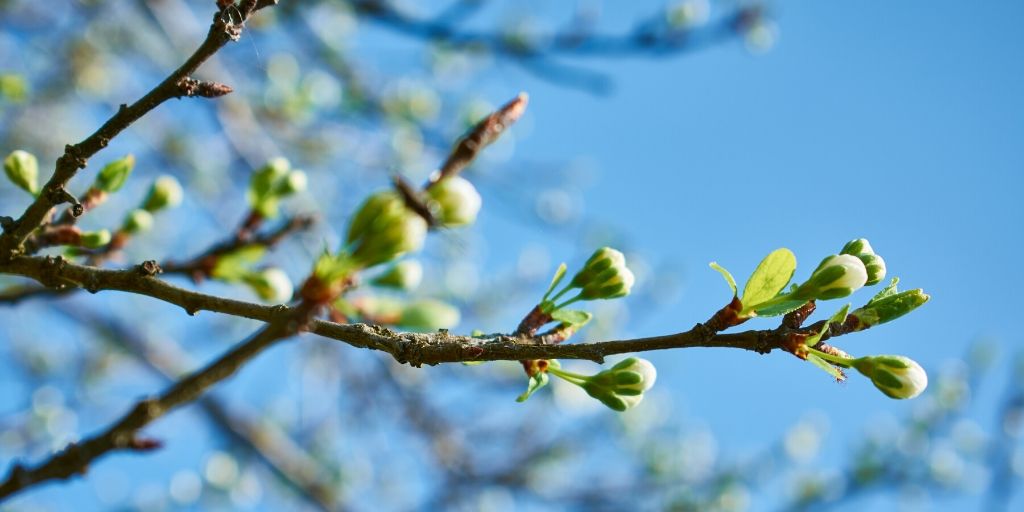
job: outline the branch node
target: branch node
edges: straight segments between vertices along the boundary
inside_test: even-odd
[[[159,264],[154,260],[148,260],[139,265],[138,268],[139,272],[143,275],[149,277],[153,277],[163,272]]]

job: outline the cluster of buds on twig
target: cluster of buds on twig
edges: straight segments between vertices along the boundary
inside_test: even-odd
[[[724,276],[734,294],[733,301],[709,322],[716,331],[741,323],[754,317],[775,316],[795,312],[815,301],[846,297],[863,287],[877,284],[885,278],[887,269],[884,260],[876,254],[867,239],[856,239],[845,244],[840,253],[826,257],[805,281],[785,291],[796,269],[796,258],[789,249],[778,249],[763,259],[747,282],[741,298],[731,273],[712,262],[712,267]],[[850,306],[846,305],[816,331],[800,330],[804,316],[795,325],[783,324],[793,330],[790,335],[791,342],[784,347],[793,354],[814,364],[840,381],[846,378],[841,368],[853,367],[868,377],[887,395],[896,398],[916,397],[928,382],[920,366],[904,356],[872,356],[856,359],[836,347],[820,343],[826,334],[835,335],[859,331],[894,320],[916,309],[929,300],[929,296],[919,289],[900,292],[896,289],[897,279],[892,282],[863,306],[849,313]],[[887,376],[899,374],[897,370],[876,361],[899,361],[907,365],[902,368],[912,382],[901,389]]]
[[[589,376],[566,371],[554,360],[531,361],[527,369],[530,379],[528,389],[516,399],[521,402],[526,400],[535,392],[549,382],[548,374],[556,376],[565,381],[580,387],[589,395],[615,411],[623,411],[634,407],[642,401],[645,392],[652,388],[657,378],[656,368],[647,360],[635,357],[629,357],[608,369]]]
[[[268,267],[257,269],[251,267],[262,259],[267,250],[266,246],[258,245],[248,245],[226,254],[219,255],[209,274],[213,278],[224,282],[246,284],[262,300],[273,303],[286,303],[292,298],[294,290],[293,282],[284,271],[278,268]]]
[[[307,176],[303,171],[292,169],[290,163],[287,159],[278,157],[270,160],[264,166],[252,174],[247,192],[247,199],[253,211],[265,219],[276,218],[279,214],[279,203],[281,199],[303,191],[307,188]]]
[[[118,234],[132,235],[148,231],[153,227],[153,214],[178,206],[181,202],[183,197],[182,187],[175,178],[167,175],[158,178],[154,181],[139,208],[134,209],[127,213]]]

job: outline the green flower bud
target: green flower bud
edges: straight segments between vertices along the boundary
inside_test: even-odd
[[[264,301],[276,303],[286,303],[292,298],[294,290],[292,282],[283,270],[276,268],[268,268],[261,271],[249,273],[242,278],[245,283],[250,286],[257,295]]]
[[[372,282],[373,285],[381,287],[387,287],[405,290],[413,290],[420,284],[423,274],[423,267],[417,260],[404,260],[395,264],[384,273],[377,277]]]
[[[175,207],[181,203],[183,196],[183,191],[181,186],[177,180],[171,176],[165,175],[158,178],[153,184],[143,204],[142,208],[150,212],[154,213],[164,209]]]
[[[133,170],[135,163],[135,159],[133,155],[128,155],[120,159],[115,160],[107,164],[98,174],[94,182],[93,187],[104,192],[110,193],[117,192],[124,184]]]
[[[151,229],[154,222],[152,215],[148,211],[141,209],[135,209],[127,214],[121,229],[128,234],[133,234],[147,231]]]
[[[33,195],[37,195],[39,191],[38,184],[38,161],[34,155],[22,150],[15,150],[8,155],[4,160],[3,164],[5,173],[10,181],[20,188]]]
[[[879,256],[875,254],[869,254],[863,253],[857,256],[864,263],[868,277],[866,283],[867,286],[871,286],[879,283],[886,277],[886,266],[884,260]]]
[[[471,224],[475,221],[482,204],[482,198],[470,181],[458,176],[451,176],[440,181],[428,189],[428,196],[439,206],[440,212],[438,216],[441,223],[446,226],[458,226]]]
[[[295,170],[288,173],[286,177],[278,183],[277,190],[279,196],[285,196],[295,194],[306,190],[308,183],[308,179],[306,173],[300,170]]]
[[[822,262],[807,281],[799,287],[794,296],[799,298],[828,300],[848,296],[865,285],[868,278],[868,274],[864,264],[858,257],[846,254],[828,256]]]
[[[110,243],[112,236],[109,230],[105,229],[89,232],[82,232],[80,236],[80,244],[86,248],[95,249],[105,246]]]
[[[348,241],[354,260],[366,267],[372,266],[390,261],[408,252],[419,250],[425,241],[428,226],[424,219],[406,207],[402,198],[392,192],[381,192],[367,199],[353,218],[349,228]]]
[[[455,327],[461,319],[459,310],[451,305],[434,299],[421,299],[406,305],[403,309],[398,324],[413,329],[425,331],[431,331],[441,329],[449,329]]]
[[[625,258],[621,252],[608,247],[603,247],[594,252],[583,267],[574,277],[569,286],[582,288],[579,298],[585,300],[608,299],[616,298],[628,295],[635,281],[633,273],[625,266]]]
[[[291,165],[285,158],[275,158],[270,160],[262,167],[253,173],[247,193],[247,199],[251,207],[266,218],[275,218],[278,214],[278,195],[286,195],[286,190],[292,185],[288,185],[290,174]],[[305,176],[301,171],[297,171],[301,174],[296,176],[294,185],[305,186],[304,180]]]
[[[630,357],[610,368],[586,379],[581,387],[591,396],[597,399],[613,410],[622,411],[633,407],[642,401],[643,393],[652,388],[656,380],[657,374],[655,367],[647,360],[634,357]]]
[[[864,356],[855,360],[852,365],[862,374],[870,378],[875,386],[890,398],[899,399],[907,399],[916,397],[927,388],[928,378],[924,369],[916,362],[904,356],[896,355]]]
[[[594,252],[585,264],[583,269],[578,272],[574,277],[570,285],[572,288],[582,288],[592,281],[597,274],[605,271],[610,268],[617,267],[625,267],[625,257],[620,251],[607,247],[602,247]]]
[[[853,240],[844,245],[839,254],[845,254],[857,256],[864,254],[874,255],[875,253],[868,240],[862,238]]]
[[[860,321],[858,331],[894,320],[912,311],[927,302],[931,298],[921,289],[914,289],[890,295],[880,299],[871,301],[866,305],[850,313]]]

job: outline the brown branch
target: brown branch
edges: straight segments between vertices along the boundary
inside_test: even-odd
[[[341,324],[313,319],[307,331],[329,338],[341,341],[358,348],[365,348],[387,352],[400,362],[416,366],[455,362],[538,359],[581,359],[601,362],[609,355],[658,350],[700,347],[738,348],[763,353],[779,348],[786,348],[795,338],[820,329],[825,323],[819,322],[800,330],[794,330],[783,327],[771,330],[752,330],[735,333],[717,333],[702,323],[687,331],[668,335],[634,339],[563,345],[539,345],[536,339],[498,334],[482,337],[455,336],[446,332],[430,333],[398,333],[386,328],[361,324]],[[70,263],[58,258],[22,257],[0,264],[0,272],[30,277],[47,286],[78,287],[90,291],[115,290],[149,296],[181,307],[191,315],[205,310],[267,322],[274,322],[288,315],[289,309],[282,306],[268,306],[194,292],[170,284],[139,268],[124,270],[106,270]],[[849,330],[834,326],[822,339],[845,334]]]
[[[180,406],[196,400],[209,388],[227,378],[264,350],[279,341],[290,337],[303,328],[313,316],[315,307],[302,303],[294,308],[288,309],[248,339],[202,369],[177,382],[158,396],[145,399],[137,403],[128,414],[102,432],[81,442],[73,443],[47,460],[34,467],[26,467],[16,464],[6,479],[0,483],[0,501],[44,481],[66,479],[85,472],[93,461],[111,452],[124,450],[147,451],[160,447],[159,442],[138,436],[139,431],[148,424]]]
[[[53,176],[43,187],[37,198],[13,224],[6,227],[0,238],[0,260],[12,257],[24,251],[23,243],[51,214],[52,208],[66,202],[77,204],[77,200],[65,188],[70,179],[75,176],[79,169],[85,168],[90,158],[109,144],[112,139],[156,107],[169,99],[178,97],[188,93],[182,88],[183,80],[188,78],[208,59],[229,42],[239,38],[245,23],[252,14],[263,7],[275,4],[277,0],[244,0],[237,5],[223,7],[216,13],[206,38],[195,52],[177,69],[139,100],[130,105],[122,104],[116,113],[91,135],[77,144],[66,146],[64,153],[57,161]],[[79,216],[84,209],[78,204],[74,213]]]
[[[448,157],[426,187],[428,189],[445,178],[459,173],[474,160],[481,150],[495,141],[506,129],[517,121],[525,111],[528,101],[527,93],[520,93],[513,99],[485,118],[472,128],[469,132],[459,139]]]

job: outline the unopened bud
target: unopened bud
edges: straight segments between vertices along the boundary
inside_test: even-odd
[[[288,173],[286,177],[278,183],[277,191],[279,196],[285,196],[295,194],[306,190],[308,183],[308,179],[306,173],[300,170],[295,170]]]
[[[161,210],[175,207],[181,203],[183,196],[183,191],[181,186],[176,179],[167,175],[158,178],[151,187],[149,193],[144,202],[142,208],[150,212],[154,213]]]
[[[3,164],[5,173],[10,181],[20,188],[33,195],[37,194],[39,190],[38,185],[38,161],[34,155],[22,150],[15,150],[8,155],[4,160]]]
[[[268,268],[261,271],[248,274],[243,279],[263,301],[277,303],[283,303],[287,302],[292,298],[294,290],[292,282],[285,272],[277,268]]]
[[[883,258],[875,254],[861,254],[857,256],[864,263],[868,277],[865,285],[870,286],[877,284],[885,278],[886,274],[886,265]]]
[[[459,310],[451,305],[437,300],[423,299],[412,302],[403,308],[399,324],[412,329],[428,331],[453,328],[458,324],[461,318]]]
[[[475,221],[482,204],[481,197],[471,182],[459,176],[450,176],[438,182],[428,189],[428,195],[439,207],[440,211],[438,217],[442,224],[448,226],[458,226],[471,224]]]
[[[851,313],[859,322],[857,331],[888,322],[907,314],[927,302],[931,298],[920,289],[915,289],[898,293],[872,301]]]
[[[582,387],[591,396],[597,399],[613,410],[622,411],[634,407],[642,400],[644,392],[648,391],[654,385],[657,375],[655,367],[647,360],[635,357],[631,357],[622,361],[611,368],[588,378]]]
[[[858,257],[847,254],[829,256],[824,260],[805,283],[800,286],[796,292],[797,297],[809,299],[819,299],[824,300],[845,297],[864,286],[868,278],[867,271],[863,262]]]
[[[850,242],[846,243],[840,252],[840,254],[845,254],[857,256],[864,254],[874,255],[875,253],[867,239],[860,238],[860,239],[851,240]]]
[[[350,226],[347,240],[351,247],[353,259],[367,267],[390,261],[406,253],[420,249],[425,241],[427,230],[427,223],[422,217],[408,209],[403,201],[398,195],[391,192],[383,192],[374,195],[367,199],[353,218]]]
[[[866,356],[855,360],[852,365],[861,373],[870,378],[875,386],[889,397],[896,399],[908,399],[916,397],[924,391],[928,384],[928,378],[924,369],[916,362],[904,356],[898,355]]]
[[[413,290],[420,284],[423,274],[423,267],[417,260],[403,260],[394,265],[384,273],[374,279],[371,283],[376,286],[395,288],[403,290]]]
[[[103,229],[101,230],[81,233],[80,238],[80,244],[84,247],[92,249],[103,247],[110,243],[112,236],[109,230]]]
[[[149,231],[152,227],[154,222],[151,212],[141,209],[135,209],[127,214],[121,229],[128,234],[132,234]]]
[[[109,193],[117,192],[124,184],[133,170],[135,163],[135,159],[133,155],[129,155],[119,159],[108,163],[98,174],[94,182],[93,187],[101,191]]]
[[[635,281],[633,273],[626,267],[624,255],[619,251],[606,246],[594,252],[585,264],[583,269],[574,276],[570,286],[583,288],[579,296],[584,300],[611,299],[628,295]]]

